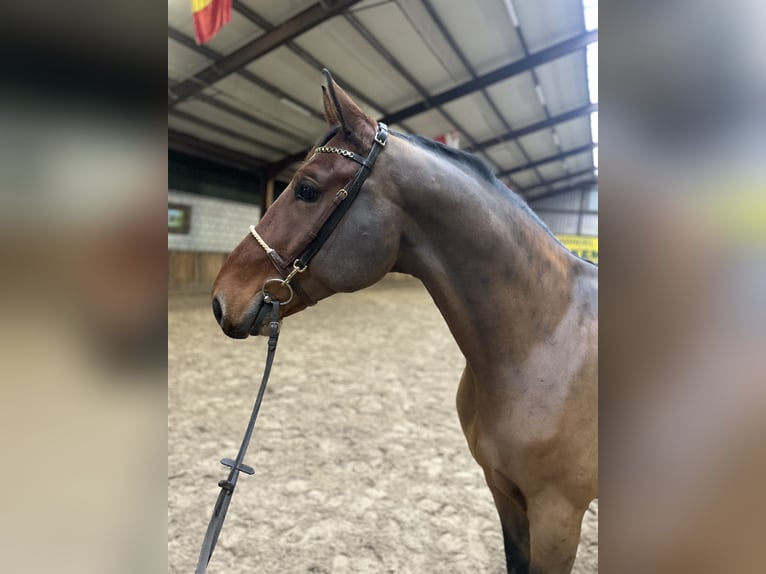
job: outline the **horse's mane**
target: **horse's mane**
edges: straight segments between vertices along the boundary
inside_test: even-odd
[[[442,143],[419,135],[409,134],[401,134],[396,131],[396,135],[445,157],[456,163],[468,168],[488,182],[491,183],[499,182],[490,168],[482,159],[475,155],[471,154],[459,149],[448,146]]]
[[[509,199],[528,217],[535,222],[551,237],[565,249],[580,259],[593,265],[598,266],[594,262],[587,260],[568,250],[548,227],[529,206],[524,199],[499,180],[489,166],[479,157],[459,149],[451,147],[429,138],[413,134],[405,134],[391,130],[392,134],[397,136],[434,153],[468,170],[487,182],[503,196]],[[340,127],[336,124],[317,142],[318,147],[324,145],[338,133]]]
[[[538,224],[554,239],[561,244],[560,240],[553,234],[547,226],[529,206],[524,199],[499,180],[489,166],[479,157],[459,149],[451,147],[431,139],[417,135],[394,132],[398,136],[421,147],[431,151],[471,171],[490,184],[502,195],[508,198],[529,217]]]

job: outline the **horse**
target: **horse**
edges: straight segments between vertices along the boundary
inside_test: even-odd
[[[425,285],[467,361],[455,397],[458,417],[472,456],[482,469],[500,518],[508,573],[570,573],[579,543],[582,516],[598,493],[597,462],[597,394],[598,267],[570,253],[517,194],[499,181],[481,159],[420,136],[391,132],[365,113],[325,71],[327,87],[322,86],[324,111],[330,129],[303,161],[288,186],[225,261],[212,287],[214,317],[225,334],[236,339],[267,333],[273,297],[281,302],[284,318],[338,292],[352,292],[373,285],[391,271],[415,276]]]

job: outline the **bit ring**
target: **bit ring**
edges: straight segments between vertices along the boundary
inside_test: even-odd
[[[285,283],[283,279],[277,278],[271,278],[266,281],[263,285],[262,289],[262,293],[264,297],[264,301],[268,300],[275,300],[279,301],[280,306],[287,305],[293,299],[294,293],[292,288],[289,283]],[[279,300],[272,294],[267,292],[267,286],[271,283],[278,283],[281,287],[285,287],[289,292],[289,296],[287,300],[283,301]]]

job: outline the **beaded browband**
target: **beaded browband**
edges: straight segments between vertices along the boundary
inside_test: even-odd
[[[373,144],[366,158],[350,150],[331,146],[319,146],[314,149],[314,153],[334,153],[353,160],[362,165],[349,184],[337,192],[333,201],[334,206],[324,221],[319,223],[321,227],[316,235],[300,256],[294,259],[291,267],[289,261],[293,258],[283,259],[264,239],[256,230],[254,225],[250,225],[250,232],[269,257],[283,279],[268,279],[263,287],[264,297],[274,297],[266,292],[266,286],[273,282],[279,282],[281,287],[286,287],[289,291],[289,298],[280,304],[285,305],[292,300],[293,292],[290,284],[298,273],[304,272],[307,268],[309,263],[323,245],[350,207],[368,176],[379,154],[385,146],[388,138],[388,128],[386,124],[378,121],[378,127]],[[296,284],[297,290],[308,305],[316,303]]]

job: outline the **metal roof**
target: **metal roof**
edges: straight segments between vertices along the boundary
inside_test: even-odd
[[[597,42],[597,30],[587,31],[582,0],[287,0],[279,2],[260,0],[233,0],[232,20],[206,46],[195,45],[190,0],[168,0],[168,65],[169,147],[244,169],[287,179],[310,146],[326,129],[321,104],[322,67],[329,68],[340,85],[374,117],[389,122],[394,130],[434,137],[457,130],[462,148],[480,155],[504,182],[526,197],[541,196],[596,183],[590,115],[598,109],[589,96],[585,46]]]

